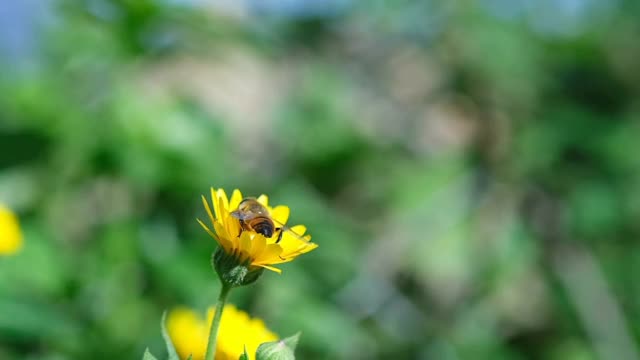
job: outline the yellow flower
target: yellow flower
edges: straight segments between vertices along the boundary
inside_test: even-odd
[[[9,255],[13,254],[20,250],[22,246],[22,236],[18,220],[14,213],[6,207],[0,204],[0,255],[4,254]]]
[[[203,203],[212,223],[215,233],[200,220],[197,221],[216,240],[226,253],[234,256],[241,262],[246,262],[249,266],[266,268],[281,274],[281,270],[272,266],[273,265],[291,261],[300,255],[315,249],[318,245],[310,241],[311,235],[304,235],[307,228],[303,225],[297,225],[290,228],[295,234],[285,231],[277,244],[279,232],[274,232],[273,236],[269,238],[253,231],[242,230],[239,220],[230,214],[237,209],[243,198],[239,190],[234,190],[230,200],[222,188],[217,190],[211,188],[211,199],[214,210],[213,214],[205,197],[202,196]],[[273,207],[269,206],[267,195],[262,195],[256,200],[267,208],[271,217],[281,224],[286,224],[291,210],[286,206],[280,205]]]
[[[259,345],[263,343],[278,340],[277,335],[270,331],[261,319],[255,318],[250,318],[248,314],[229,304],[224,307],[218,336],[215,360],[237,360],[244,350],[245,346],[249,355],[254,356]],[[185,360],[191,353],[194,360],[202,360],[206,351],[210,325],[213,319],[215,307],[209,307],[207,322],[200,316],[188,308],[183,307],[172,310],[169,314],[167,320],[167,330],[180,357]]]

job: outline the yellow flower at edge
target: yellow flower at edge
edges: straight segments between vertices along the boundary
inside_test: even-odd
[[[10,255],[15,253],[21,249],[22,245],[22,235],[17,217],[11,210],[1,204],[0,205],[0,255]]]
[[[252,266],[265,268],[281,274],[281,270],[272,266],[276,264],[285,263],[293,260],[298,256],[313,250],[319,246],[311,241],[311,235],[305,235],[306,227],[302,225],[297,225],[290,228],[297,236],[288,231],[283,232],[281,240],[276,243],[279,235],[276,231],[270,239],[253,231],[242,230],[239,220],[230,214],[238,208],[243,198],[239,190],[234,190],[229,200],[223,189],[216,190],[211,187],[211,199],[213,206],[213,214],[209,204],[203,195],[202,200],[213,227],[214,232],[202,222],[198,220],[201,226],[216,240],[226,253],[237,257],[240,262],[246,262]],[[280,205],[273,207],[269,206],[267,195],[262,195],[256,200],[269,210],[269,215],[279,223],[285,225],[289,217],[290,211],[287,206]]]
[[[249,317],[247,313],[228,303],[224,308],[218,335],[215,360],[237,360],[243,352],[246,346],[247,352],[253,358],[259,345],[263,343],[278,340],[277,335],[269,330],[261,319]],[[191,353],[194,360],[202,360],[206,351],[210,325],[216,308],[211,306],[208,310],[208,318],[206,322],[201,316],[185,306],[171,310],[167,318],[167,330],[180,357],[185,360]]]

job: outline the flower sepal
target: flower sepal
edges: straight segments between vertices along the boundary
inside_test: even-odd
[[[243,352],[240,356],[239,359],[240,360],[250,360],[249,356],[246,349],[246,345]]]
[[[180,360],[172,340],[170,336],[166,327],[166,315],[167,317],[166,311],[162,314],[161,325],[161,330],[163,338],[164,339],[168,354],[168,360]],[[149,350],[147,347],[143,355],[143,360],[158,360]],[[188,356],[187,360],[192,360],[192,355]]]
[[[261,276],[264,271],[264,268],[251,265],[249,261],[243,261],[236,255],[227,253],[222,247],[220,247],[212,254],[212,264],[214,269],[220,278],[223,284],[233,287],[248,285],[256,281]]]
[[[294,352],[300,336],[300,332],[296,334],[281,340],[263,343],[258,348],[256,352],[256,360],[295,360]]]

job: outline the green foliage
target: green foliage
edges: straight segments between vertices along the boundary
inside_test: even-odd
[[[261,344],[258,348],[256,354],[256,360],[294,360],[295,358],[294,352],[300,337],[300,332],[290,337],[280,340]]]
[[[202,310],[213,304],[220,288],[209,263],[216,244],[194,221],[206,217],[199,198],[210,186],[241,189],[247,195],[269,194],[271,202],[292,208],[290,224],[305,224],[320,248],[282,267],[282,275],[265,272],[251,288],[239,289],[229,300],[264,321],[275,334],[306,333],[295,354],[303,359],[552,359],[637,358],[640,351],[640,155],[640,71],[640,8],[637,1],[550,1],[530,6],[521,1],[331,1],[323,8],[304,1],[268,2],[246,10],[247,2],[225,8],[203,1],[51,1],[36,6],[34,1],[5,3],[0,18],[0,199],[19,214],[26,244],[17,256],[0,258],[0,359],[138,359],[146,345],[157,351],[164,346],[157,330],[158,314],[179,304]]]
[[[166,328],[166,311],[162,313],[161,324],[161,328],[162,336],[166,346],[168,355],[168,360],[180,360],[175,348]],[[147,347],[143,356],[143,360],[155,360],[156,358],[150,353]],[[190,360],[191,356],[187,359]]]
[[[150,352],[148,348],[146,348],[144,353],[143,356],[143,360],[157,360]]]
[[[162,314],[161,325],[162,336],[164,341],[166,345],[168,356],[168,360],[180,360],[173,343],[166,328],[166,311]]]

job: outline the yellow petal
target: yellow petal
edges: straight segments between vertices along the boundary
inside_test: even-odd
[[[227,304],[222,314],[215,358],[221,360],[238,359],[245,348],[251,354],[255,354],[258,346],[262,343],[277,340],[277,335],[270,331],[261,319],[250,318],[248,314],[231,304]],[[210,307],[207,314],[204,318],[189,309],[183,308],[172,310],[167,319],[167,327],[170,337],[182,359],[186,359],[192,352],[195,360],[203,360],[209,331],[209,327],[213,319],[215,307]]]
[[[225,249],[225,251],[231,251],[232,249],[232,244],[224,237],[222,237],[218,236],[211,231],[200,219],[197,219],[198,223],[204,228],[207,233],[215,239],[217,243]],[[215,228],[215,224],[214,222],[214,226]]]
[[[234,235],[234,237],[229,236],[224,227],[219,221],[214,224],[214,229],[218,237],[221,241],[221,243],[227,252],[232,252],[238,248],[237,239]]]
[[[308,246],[305,247],[300,250],[300,254],[303,254],[311,251],[317,248],[319,245],[315,243],[309,243]]]
[[[220,215],[219,202],[217,194],[217,191],[212,187],[211,186],[210,193],[211,191],[211,196],[212,204],[214,208],[215,220],[216,218],[219,222],[221,220]]]
[[[253,263],[254,265],[258,265],[269,264],[276,261],[280,260],[279,256],[283,250],[280,245],[276,244],[268,244],[265,249],[262,253],[259,258],[255,259]]]
[[[224,224],[224,223],[228,218],[230,212],[228,210],[228,205],[227,201],[226,196],[220,197],[218,199],[218,212],[219,210],[217,217],[218,221]],[[235,234],[230,234],[235,236],[237,235]]]
[[[286,257],[295,257],[300,255],[311,251],[318,247],[318,244],[312,243],[307,244],[309,245],[302,246],[297,250],[294,252],[281,255],[281,256]]]
[[[295,253],[305,246],[299,242],[284,241],[284,240],[279,243],[281,247],[283,250],[281,254],[284,258],[290,254]]]
[[[297,225],[290,228],[296,234],[301,236],[304,235],[307,229],[306,226],[302,225]]]
[[[239,223],[238,219],[237,219],[229,214],[226,218],[224,222],[226,227],[227,233],[231,236],[236,237],[240,235],[241,231],[240,223]]]
[[[204,195],[202,195],[202,201],[206,211],[210,219],[212,224],[215,222],[215,219],[212,213],[208,203]],[[215,202],[214,203],[215,205]]]
[[[238,207],[240,203],[242,200],[242,196],[241,192],[237,189],[235,189],[232,194],[229,205],[229,210],[231,211],[235,211]]]
[[[272,265],[276,265],[286,263],[293,261],[296,257],[297,256],[292,256],[294,257],[287,257],[289,258],[283,257],[282,257],[278,260],[271,263],[270,264]],[[263,265],[258,265],[261,266]]]
[[[283,273],[282,272],[282,270],[271,266],[265,265],[257,265],[264,268],[275,272],[279,274]]]
[[[166,323],[167,330],[177,351],[183,360],[193,353],[194,359],[203,359],[206,347],[208,335],[207,327],[203,320],[194,312],[187,308],[182,307],[171,310],[168,315]]]
[[[280,244],[283,249],[283,251],[280,255],[281,258],[289,258],[293,257],[294,258],[302,254],[309,252],[318,247],[318,245],[314,243],[299,243],[297,246],[293,243],[287,243],[283,244],[282,241]]]
[[[206,232],[217,241],[218,241],[218,238],[215,233],[212,232],[200,219],[196,219],[197,221]]]
[[[272,209],[271,215],[279,224],[277,225],[282,225],[286,224],[290,214],[290,210],[288,206],[279,205]]]
[[[259,203],[265,206],[268,206],[268,196],[264,194],[263,194],[259,196],[257,200]]]
[[[291,228],[290,231],[286,231],[282,234],[282,238],[280,241],[280,245],[289,244],[295,244],[295,246],[308,243],[311,241],[311,235],[303,235],[306,229],[303,225],[298,225]]]
[[[239,247],[240,251],[249,255],[249,257],[252,253],[251,254],[252,244],[252,240],[249,232],[243,232],[240,237],[239,240]]]
[[[217,196],[220,202],[221,201],[222,202],[224,209],[229,210],[229,205],[228,198],[223,188],[217,190]]]
[[[305,230],[306,232],[306,227],[302,225],[297,225],[289,229],[291,231],[285,231],[281,239],[280,244],[283,248],[288,249],[296,249],[300,246],[310,243],[311,235],[304,235]]]
[[[19,251],[22,247],[23,240],[18,218],[10,209],[0,204],[0,255],[12,255]]]
[[[253,238],[252,241],[253,245],[252,250],[252,256],[255,260],[255,258],[260,258],[266,248],[267,244],[267,240],[264,236],[260,234],[256,234]]]
[[[318,247],[318,245],[314,243],[305,243],[297,247],[289,246],[283,246],[283,252],[279,256],[279,260],[273,261],[272,264],[276,264],[290,261],[294,259],[298,256],[305,253],[309,252]]]

